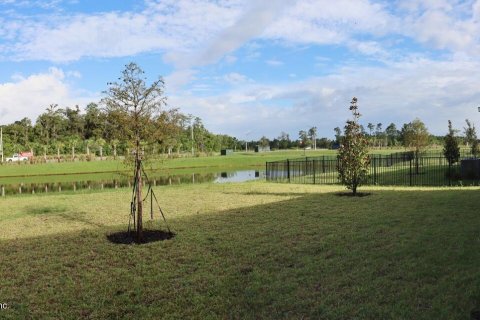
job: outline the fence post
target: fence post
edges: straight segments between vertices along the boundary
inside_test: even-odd
[[[322,173],[325,173],[325,156],[322,156]]]
[[[376,185],[376,158],[377,157],[373,156],[373,167],[374,171],[373,178],[373,185]]]
[[[451,186],[451,164],[449,160],[449,165],[448,176],[449,186]]]
[[[412,158],[410,158],[409,163],[409,185],[412,186]]]
[[[315,174],[316,176],[315,160],[313,158],[312,162],[313,168],[313,184],[316,184],[316,179]]]
[[[268,162],[266,162],[265,168],[266,180],[268,181],[269,180],[268,177]]]
[[[290,184],[290,162],[288,158],[287,160],[287,175],[288,181]]]

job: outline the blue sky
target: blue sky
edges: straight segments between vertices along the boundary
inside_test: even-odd
[[[392,121],[399,126],[418,117],[425,122],[432,133],[445,135],[448,119],[452,120],[454,127],[461,129],[467,117],[479,126],[480,86],[480,1],[413,0],[391,1],[357,0],[279,0],[261,1],[239,0],[130,0],[115,1],[49,0],[0,0],[0,124],[6,124],[24,117],[35,119],[49,104],[56,103],[63,107],[78,105],[83,108],[90,102],[99,102],[108,82],[117,79],[125,63],[136,61],[151,79],[164,76],[169,105],[200,117],[212,132],[234,135],[241,139],[275,138],[283,131],[297,139],[298,132],[316,126],[321,136],[333,137],[333,127],[342,127],[349,116],[348,105],[353,96],[358,97],[362,123],[382,123],[384,128]]]

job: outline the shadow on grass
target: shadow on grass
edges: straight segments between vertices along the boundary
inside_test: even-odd
[[[337,192],[299,195],[295,198],[272,203],[232,209],[215,213],[168,219],[176,234],[170,241],[162,241],[140,246],[119,246],[124,226],[108,227],[35,238],[1,241],[0,252],[1,297],[10,307],[2,315],[13,319],[28,318],[88,318],[95,319],[160,318],[167,315],[171,318],[254,319],[456,319],[467,318],[480,300],[480,269],[478,197],[479,190],[377,190],[371,192],[376,196],[361,199],[335,196]]]
[[[167,231],[159,230],[143,230],[143,236],[144,238],[142,242],[138,242],[136,241],[134,232],[130,232],[126,231],[112,233],[107,235],[107,239],[111,242],[117,244],[144,244],[152,242],[161,241],[172,239],[175,235],[175,233]]]
[[[336,196],[345,197],[362,197],[369,196],[373,193],[359,192],[355,193],[357,194],[353,194],[353,192],[349,191],[345,192],[343,192],[335,193]]]

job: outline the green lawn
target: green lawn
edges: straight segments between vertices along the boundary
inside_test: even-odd
[[[108,242],[105,235],[127,228],[130,190],[123,189],[92,193],[8,197],[0,200],[0,281],[0,302],[8,305],[8,310],[0,310],[0,318],[13,319],[133,319],[226,318],[245,319],[469,319],[471,311],[480,307],[480,246],[478,204],[479,188],[361,188],[373,194],[363,198],[337,197],[338,187],[251,182],[239,184],[210,184],[157,187],[156,191],[176,237],[170,240],[142,245],[119,245]]]
[[[236,170],[254,167],[260,168],[264,168],[267,161],[283,160],[289,158],[297,158],[307,156],[332,155],[336,154],[336,150],[308,150],[305,152],[302,150],[291,150],[287,151],[275,151],[262,153],[244,152],[238,152],[228,156],[189,157],[168,159],[164,158],[150,161],[145,163],[146,169],[156,171],[169,172],[174,171],[182,174],[197,173],[208,168],[219,170]],[[39,164],[19,164],[17,163],[0,165],[0,178],[24,176],[45,175],[65,175],[79,173],[95,173],[116,172],[130,170],[124,164],[122,160],[106,160],[102,161],[64,162],[59,163],[55,162]]]

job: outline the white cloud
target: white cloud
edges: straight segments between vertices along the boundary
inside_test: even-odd
[[[329,0],[306,0],[295,2],[295,6],[290,10],[286,11],[284,15],[270,26],[265,33],[263,37],[277,39],[293,43],[338,44],[348,40],[352,34],[360,33],[383,34],[391,30],[396,19],[385,11],[381,5],[371,3],[365,0],[352,1],[344,0],[335,1],[334,6]]]
[[[56,68],[52,68],[46,73],[42,73],[31,75],[27,77],[16,75],[13,82],[0,83],[0,124],[8,124],[28,116],[34,122],[38,115],[44,112],[46,107],[53,103],[57,103],[62,107],[66,106],[85,105],[89,102],[99,100],[95,95],[85,95],[84,92],[80,98],[69,86],[66,82],[67,80],[63,71]]]
[[[252,138],[259,138],[263,135],[273,138],[283,131],[289,132],[293,138],[300,130],[315,126],[319,127],[319,135],[333,137],[333,128],[337,126],[343,127],[346,119],[350,117],[347,106],[353,96],[358,96],[362,123],[383,123],[385,128],[391,121],[399,126],[418,117],[424,121],[431,132],[442,136],[446,131],[447,120],[452,120],[455,128],[463,128],[466,117],[474,121],[479,117],[476,107],[480,98],[480,94],[477,89],[480,77],[477,71],[480,67],[480,62],[466,59],[453,59],[446,61],[438,61],[416,58],[412,58],[392,64],[388,67],[364,67],[360,66],[344,67],[337,72],[326,76],[316,77],[280,85],[270,85],[251,83],[220,94],[205,97],[183,96],[173,96],[173,100],[184,109],[201,117],[212,131],[230,133],[241,137],[246,127],[252,129]]]
[[[480,1],[457,2],[438,0],[421,1],[413,0],[396,2],[360,0],[355,1],[337,0],[333,6],[330,0],[313,0],[291,1],[284,0],[256,1],[163,0],[159,1],[146,1],[145,9],[135,12],[111,12],[89,15],[56,13],[44,16],[21,16],[15,15],[11,18],[0,18],[0,38],[6,42],[2,46],[4,58],[26,60],[73,61],[86,57],[123,57],[145,52],[157,52],[165,55],[165,60],[179,69],[188,69],[217,62],[224,57],[229,61],[232,53],[252,40],[274,40],[287,44],[336,44],[358,49],[365,55],[376,55],[385,52],[384,44],[377,40],[361,40],[357,35],[366,35],[378,39],[390,35],[404,35],[436,48],[477,52],[479,46],[480,22]]]
[[[255,2],[236,20],[234,24],[228,27],[220,33],[217,37],[213,38],[210,43],[199,57],[199,63],[208,64],[217,61],[226,54],[232,52],[240,47],[246,42],[258,36],[273,22],[277,19],[277,17],[289,2],[285,0],[271,0],[269,1],[261,1]]]
[[[226,74],[223,78],[224,80],[230,84],[237,85],[237,84],[241,84],[246,82],[251,81],[248,77],[242,74],[237,73],[235,72],[231,72],[233,73]]]
[[[190,82],[195,79],[195,74],[197,73],[193,70],[189,69],[181,69],[175,71],[169,75],[165,77],[166,89],[169,91],[174,92],[184,85],[185,84]]]
[[[275,59],[269,59],[264,62],[270,66],[276,67],[277,66],[282,66],[284,63],[282,61]]]

